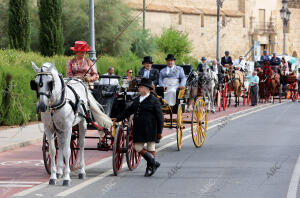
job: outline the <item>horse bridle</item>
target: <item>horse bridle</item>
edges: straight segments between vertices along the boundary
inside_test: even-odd
[[[31,89],[36,91],[37,93],[37,97],[38,99],[41,95],[45,95],[48,99],[49,98],[51,97],[53,88],[54,80],[49,81],[48,83],[49,89],[49,93],[42,92],[38,92],[37,89],[37,83],[36,85],[35,80],[31,80],[30,83]],[[43,87],[42,76],[45,75],[49,75],[53,77],[51,78],[54,78],[52,73],[50,72],[44,72],[42,68],[41,67],[41,72],[37,72],[35,77],[40,76],[39,82],[38,85],[39,87]]]

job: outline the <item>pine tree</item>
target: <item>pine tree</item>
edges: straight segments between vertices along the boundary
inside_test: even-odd
[[[10,0],[9,5],[9,19],[8,30],[10,47],[16,49],[20,49],[25,51],[29,51],[30,49],[30,20],[29,13],[28,0]]]
[[[52,56],[56,54],[63,54],[64,52],[64,45],[63,47],[64,41],[62,27],[62,0],[40,0],[39,2],[39,6],[40,28],[40,38],[41,54],[45,56]]]

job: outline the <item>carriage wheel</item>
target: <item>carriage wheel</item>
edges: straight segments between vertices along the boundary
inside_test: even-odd
[[[179,104],[177,110],[177,147],[178,151],[180,151],[182,146],[182,142],[183,126],[182,110],[182,106],[183,105]]]
[[[249,106],[251,102],[250,93],[251,86],[249,84],[248,90],[247,101],[247,102]]]
[[[206,134],[207,128],[207,112],[206,108],[205,103],[202,99],[198,99],[195,104],[194,107],[192,117],[192,122],[191,126],[192,130],[192,136],[194,144],[197,148],[202,146],[204,142]]]
[[[127,150],[126,155],[126,159],[129,170],[131,170],[135,169],[138,165],[140,161],[141,157],[141,155],[135,150],[133,140],[133,115],[132,115],[129,120],[128,123],[126,139],[126,146]]]
[[[44,164],[46,171],[50,176],[51,173],[51,160],[49,150],[49,144],[48,140],[46,136],[46,134],[44,134],[43,137],[43,142],[42,146],[43,158]],[[54,135],[54,139],[56,150],[56,154],[55,159],[57,164],[58,147],[57,144],[57,139],[56,135]]]
[[[223,102],[222,101],[223,105],[222,103],[223,106],[223,110],[225,111],[227,109],[228,99],[228,85],[226,82],[223,90],[223,98],[222,96]]]
[[[76,166],[78,161],[79,145],[79,131],[75,129],[75,130],[72,131],[71,139],[70,143],[71,155],[70,154],[69,164],[70,168],[72,171],[76,169],[77,168]]]
[[[221,111],[223,104],[222,106],[223,96],[223,87],[221,84],[219,87],[220,99],[220,103],[218,107],[219,107],[219,113]]]
[[[294,103],[298,98],[298,93],[297,82],[294,82],[292,85],[292,91],[293,95],[292,100]]]
[[[118,126],[116,130],[115,138],[114,140],[113,147],[113,151],[112,162],[114,175],[117,175],[120,171],[122,167],[123,159],[124,155],[125,139],[124,130],[122,126]]]

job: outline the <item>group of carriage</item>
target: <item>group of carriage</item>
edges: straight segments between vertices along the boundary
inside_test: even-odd
[[[274,103],[276,99],[280,102],[281,102],[283,98],[287,99],[291,99],[293,102],[297,101],[298,97],[299,97],[298,86],[297,74],[295,70],[294,71],[284,72],[285,69],[282,67],[276,68],[277,72],[272,70],[271,66],[265,62],[258,62],[256,69],[260,80],[259,85],[259,98],[260,102],[268,102],[272,101]]]
[[[181,151],[184,129],[190,125],[193,143],[197,147],[201,147],[205,139],[207,128],[207,111],[206,98],[198,76],[191,65],[182,65],[187,79],[187,84],[185,89],[177,90],[176,97],[176,102],[175,106],[170,106],[164,98],[164,91],[163,87],[156,87],[152,93],[161,101],[162,107],[161,107],[164,114],[164,128],[176,129],[177,145],[177,149]],[[140,162],[141,156],[134,148],[133,135],[133,124],[134,116],[129,117],[124,121],[115,124],[110,128],[105,128],[97,124],[93,119],[92,115],[89,114],[85,116],[87,123],[87,128],[90,130],[100,131],[105,135],[101,137],[98,135],[91,136],[91,135],[84,137],[90,139],[95,139],[99,142],[93,148],[83,148],[86,150],[112,151],[112,164],[114,176],[121,171],[125,157],[129,170],[134,170]],[[91,90],[95,98],[102,106],[104,112],[111,117],[115,117],[132,103],[138,95],[137,89],[138,83],[129,87],[121,87],[114,85],[101,85],[95,84]],[[236,103],[238,106],[240,95],[243,99],[243,105],[250,104],[250,88],[245,86],[236,76],[238,72],[230,71],[225,71],[225,75],[220,77],[218,82],[215,86],[213,98],[213,103],[217,105],[219,111],[227,109],[231,102],[230,93],[234,91],[237,99]],[[80,146],[79,131],[79,125],[73,126],[70,144],[71,154],[69,160],[71,170],[78,168],[78,163]],[[49,150],[50,142],[45,134],[44,136],[42,149],[45,168],[48,173],[51,174],[51,160]],[[190,103],[193,98],[193,108],[192,113],[187,113],[187,107]],[[153,68],[160,70],[167,65],[155,65],[154,63]],[[58,138],[54,135],[54,143],[58,153]],[[197,87],[197,96],[191,94],[192,87]],[[99,78],[120,78],[120,76],[110,76],[104,75]],[[240,83],[238,90],[235,90],[234,81],[239,81]]]

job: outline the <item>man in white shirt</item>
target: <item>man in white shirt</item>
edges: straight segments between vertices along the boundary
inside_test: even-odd
[[[239,59],[235,60],[234,65],[235,69],[238,70],[244,71],[246,66],[246,63],[243,56],[240,56]]]
[[[119,87],[119,82],[117,78],[101,78],[100,81],[100,85],[118,85]],[[114,75],[114,69],[113,67],[109,67],[108,69],[108,73],[103,74],[105,75],[109,75],[110,76]]]

